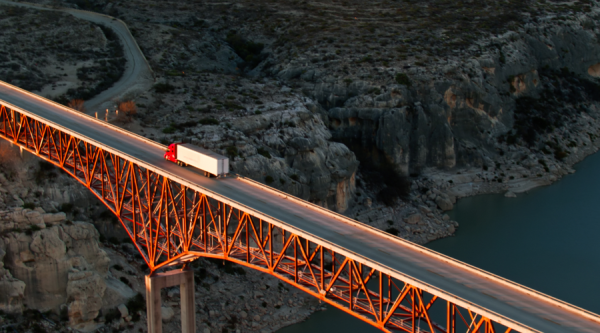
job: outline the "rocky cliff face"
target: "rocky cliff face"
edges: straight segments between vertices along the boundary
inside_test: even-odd
[[[88,323],[98,316],[98,312],[102,307],[102,301],[106,288],[104,280],[107,276],[109,260],[105,252],[98,247],[98,232],[91,224],[83,222],[66,222],[62,213],[63,220],[54,219],[60,225],[40,228],[41,223],[35,224],[42,230],[30,231],[38,228],[27,228],[28,233],[10,232],[3,238],[6,254],[4,261],[5,266],[11,271],[14,277],[24,282],[26,289],[23,302],[28,308],[43,311],[57,309],[63,304],[68,304],[69,316],[73,325]]]
[[[25,284],[24,282],[13,277],[9,270],[4,267],[5,246],[4,241],[0,238],[0,310],[11,313],[21,311],[23,306],[22,301],[24,297]]]
[[[135,294],[130,287],[113,277],[109,270],[110,258],[100,246],[98,231],[82,213],[93,213],[96,206],[90,204],[93,200],[89,194],[75,182],[55,169],[27,153],[21,159],[17,149],[2,142],[0,149],[1,160],[0,169],[0,310],[10,313],[19,313],[33,310],[40,311],[63,312],[71,327],[82,330],[91,330],[99,325],[95,321],[100,313],[125,302]],[[74,207],[73,200],[77,200],[80,205]],[[70,221],[76,218],[86,221]]]
[[[145,103],[139,117],[141,126],[132,125],[134,131],[165,143],[177,142],[183,140],[230,157],[232,172],[246,176],[299,197],[339,212],[347,211],[355,193],[355,177],[358,165],[355,155],[345,145],[331,140],[331,133],[326,125],[327,117],[323,109],[314,104],[311,100],[292,92],[289,87],[268,79],[258,82],[248,78],[238,78],[232,83],[229,77],[201,74],[190,74],[182,77],[164,79],[162,84],[170,87],[167,92],[148,91],[136,99]]]
[[[485,157],[497,155],[495,138],[510,131],[514,125],[514,115],[517,99],[525,97],[539,98],[542,91],[550,86],[540,79],[539,70],[565,69],[583,80],[594,80],[600,59],[599,44],[596,29],[586,29],[575,22],[562,26],[548,24],[530,25],[518,32],[511,32],[491,40],[484,41],[468,50],[464,56],[475,53],[480,47],[484,50],[483,54],[463,62],[449,59],[447,63],[423,70],[412,66],[405,70],[411,85],[394,83],[374,88],[369,81],[354,81],[348,84],[326,75],[312,79],[320,83],[300,82],[320,104],[326,107],[334,140],[358,141],[366,150],[376,150],[397,168],[403,175],[420,174],[424,168],[433,167],[447,170],[452,168],[483,167]],[[285,79],[298,64],[290,65],[277,74]],[[590,102],[594,99],[589,95],[583,99]]]
[[[318,115],[313,114],[304,108],[299,110],[253,116],[232,121],[232,126],[244,135],[236,142],[239,152],[239,157],[233,159],[232,164],[234,171],[251,178],[261,180],[266,179],[268,184],[303,199],[308,200],[333,210],[343,212],[347,210],[349,202],[353,198],[355,186],[355,173],[359,164],[354,155],[345,145],[329,141],[331,135]],[[267,148],[257,154],[256,143]],[[206,135],[198,142],[206,142]]]

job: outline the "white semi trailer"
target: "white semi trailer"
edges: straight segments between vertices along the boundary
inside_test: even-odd
[[[177,143],[173,143],[168,146],[168,149],[164,156],[168,160],[176,163],[182,166],[193,166],[203,171],[205,176],[210,177],[211,175],[216,176],[223,176],[229,173],[229,159],[226,157],[203,148],[198,147],[190,144]]]

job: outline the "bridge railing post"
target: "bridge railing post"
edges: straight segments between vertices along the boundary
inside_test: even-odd
[[[160,289],[180,285],[180,301],[181,309],[182,333],[195,333],[196,329],[195,310],[195,292],[193,272],[190,268],[185,270],[176,270],[163,273],[157,273],[145,276],[146,286],[147,318],[148,324],[148,333],[162,333],[161,296]]]

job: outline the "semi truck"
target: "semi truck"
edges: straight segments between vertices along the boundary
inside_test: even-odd
[[[229,173],[229,159],[226,157],[206,149],[195,146],[191,144],[177,143],[173,143],[169,145],[164,157],[167,160],[176,163],[181,166],[193,166],[203,171],[205,176],[209,177],[213,176],[218,177],[224,176]]]

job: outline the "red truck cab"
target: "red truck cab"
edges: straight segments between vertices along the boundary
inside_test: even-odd
[[[179,164],[181,163],[181,162],[177,160],[177,147],[178,143],[173,143],[169,145],[167,150],[165,154],[164,153],[164,158],[169,161]]]

